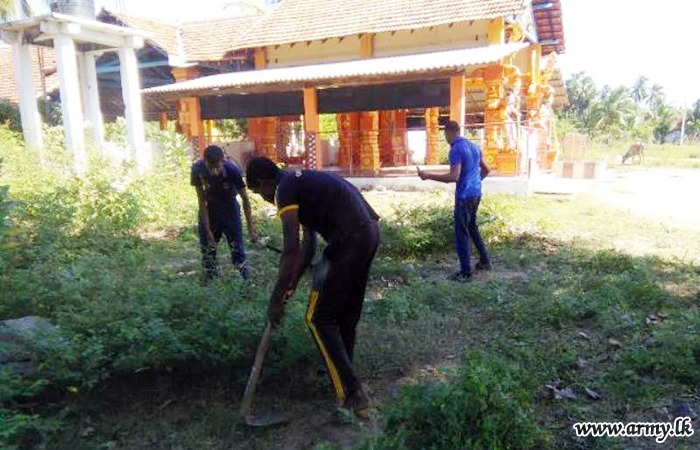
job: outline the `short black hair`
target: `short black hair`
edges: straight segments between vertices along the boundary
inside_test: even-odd
[[[205,159],[208,164],[212,165],[217,163],[224,158],[224,154],[223,150],[219,147],[215,145],[211,145],[205,148],[204,155]]]
[[[445,129],[446,131],[459,132],[461,128],[459,124],[455,121],[450,121],[445,125]]]
[[[256,187],[260,180],[268,180],[275,179],[281,171],[273,161],[265,157],[255,157],[248,163],[246,171],[246,181],[249,188]]]

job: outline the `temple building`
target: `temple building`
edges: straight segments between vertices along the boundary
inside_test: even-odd
[[[314,168],[333,168],[352,175],[380,175],[393,168],[413,164],[408,147],[408,130],[421,129],[425,134],[424,164],[440,164],[441,124],[450,119],[464,126],[465,134],[481,142],[488,164],[503,176],[515,176],[531,171],[551,168],[557,149],[554,109],[564,106],[567,100],[556,58],[565,50],[560,0],[524,0],[284,0],[253,23],[248,30],[229,43],[230,56],[252,59],[252,69],[200,77],[143,90],[149,105],[160,105],[164,112],[177,107],[181,124],[236,118],[246,120],[256,153],[283,162]],[[330,159],[322,149],[327,133],[338,139],[337,154]],[[292,154],[287,143],[298,129],[303,149],[300,154]],[[335,118],[335,129],[321,128],[321,116],[328,114]],[[191,136],[202,147],[201,136]]]

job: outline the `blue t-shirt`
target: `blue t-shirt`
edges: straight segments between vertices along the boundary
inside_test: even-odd
[[[478,146],[463,137],[458,137],[451,145],[449,156],[450,165],[461,164],[461,169],[455,193],[457,199],[465,199],[469,197],[477,197],[481,196],[481,177],[480,162],[481,154]]]

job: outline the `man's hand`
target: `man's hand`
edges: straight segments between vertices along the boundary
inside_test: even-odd
[[[217,245],[213,232],[210,230],[207,231],[207,236],[209,247],[213,249],[214,247],[215,249]]]

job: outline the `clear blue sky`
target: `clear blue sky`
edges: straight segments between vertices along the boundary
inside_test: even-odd
[[[616,86],[621,84],[631,85],[640,74],[648,77],[651,83],[661,84],[672,102],[681,107],[684,101],[690,104],[700,98],[699,53],[699,41],[700,0],[562,0],[567,52],[560,58],[565,77],[579,71],[586,71],[593,77],[599,87],[605,84]],[[224,8],[234,0],[197,0],[195,4],[190,0],[96,0],[96,7],[107,6],[127,13],[150,16],[168,20],[195,20],[232,15],[238,12],[235,7]]]

